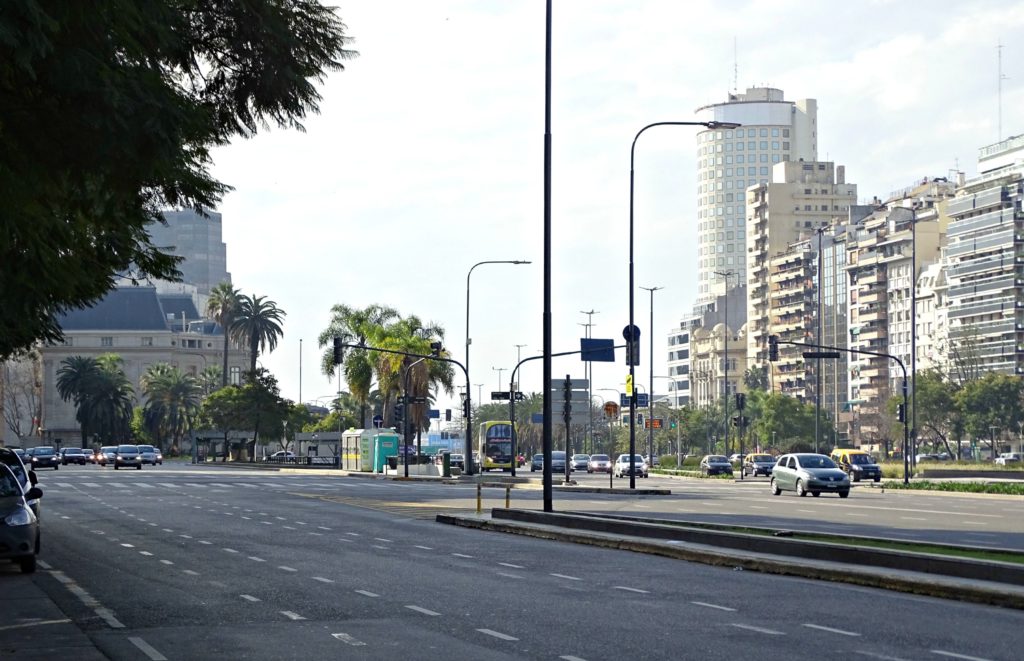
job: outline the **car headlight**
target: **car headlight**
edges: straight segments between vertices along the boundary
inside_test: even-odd
[[[862,467],[858,465],[853,465],[852,468],[852,470],[857,471],[859,471],[858,472],[862,470]]]
[[[21,526],[28,525],[34,522],[35,518],[31,511],[27,508],[22,507],[16,510],[5,518],[4,521],[8,526]]]

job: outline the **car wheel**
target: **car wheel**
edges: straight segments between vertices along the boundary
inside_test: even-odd
[[[141,464],[137,465],[136,468],[137,470],[141,470],[142,467]]]
[[[852,477],[854,482],[859,482],[861,479],[861,477],[859,473],[854,473]]]
[[[796,492],[798,496],[803,497],[807,496],[807,492],[801,479],[796,482]]]
[[[115,470],[118,470],[119,469],[119,465],[115,463],[115,467],[114,465]]]
[[[31,574],[35,572],[37,564],[35,555],[22,558],[18,562],[22,574]]]
[[[772,495],[777,496],[781,495],[781,490],[776,483],[774,479],[772,479],[770,484],[770,488]]]
[[[843,491],[840,491],[839,494],[840,498],[846,498],[848,497],[850,492],[847,490]]]
[[[880,482],[881,478],[880,476],[876,476],[874,479],[875,484],[876,483]]]
[[[55,465],[54,467],[55,471],[58,470],[59,470],[59,465]]]
[[[822,494],[821,493],[820,491],[814,491],[812,492],[811,492],[813,497],[818,497]]]

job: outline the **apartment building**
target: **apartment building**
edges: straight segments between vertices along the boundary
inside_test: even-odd
[[[747,368],[744,338],[745,328],[741,326],[737,331],[732,331],[722,322],[710,328],[702,327],[695,328],[690,334],[691,366],[690,376],[691,388],[690,405],[695,407],[724,406],[726,398],[731,397],[737,392],[745,391],[743,377]]]

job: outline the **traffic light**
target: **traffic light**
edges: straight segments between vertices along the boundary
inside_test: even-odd
[[[441,341],[431,342],[431,355],[434,357],[440,357],[441,353],[443,350],[443,345]]]
[[[670,427],[671,429],[675,429],[677,425],[677,422],[673,420],[672,422],[671,420]]]
[[[779,356],[778,351],[778,336],[774,335],[770,335],[768,338],[768,346],[769,352],[768,357],[769,361],[773,362],[777,361]]]
[[[563,392],[564,396],[563,403],[563,415],[566,419],[568,425],[568,420],[571,416],[572,386],[572,381],[570,376],[566,375],[563,385]]]
[[[470,415],[470,400],[468,396],[464,395],[463,396],[462,406],[463,410],[463,416],[468,418]]]
[[[897,418],[899,422],[904,423],[906,422],[906,408],[905,404],[901,403],[897,405]]]
[[[446,422],[450,422],[452,418],[452,414],[451,409],[446,409],[445,412],[445,420]]]
[[[644,427],[644,416],[642,413],[638,413],[637,416],[637,422],[638,426],[643,427]]]
[[[745,393],[735,393],[735,401],[736,409],[740,411],[744,410],[745,406]]]
[[[344,349],[341,337],[335,336],[333,339],[333,363],[335,366],[343,364],[343,351]]]
[[[398,402],[395,406],[395,420],[400,421],[404,420],[404,416],[405,410],[404,403]]]

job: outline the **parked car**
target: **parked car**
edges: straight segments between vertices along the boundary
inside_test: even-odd
[[[993,462],[997,465],[1004,465],[1002,466],[1020,464],[1022,460],[1021,454],[1017,452],[1009,452],[1005,453],[1001,453]]]
[[[833,449],[830,457],[850,478],[854,483],[864,479],[871,479],[876,482],[880,482],[882,475],[882,470],[871,455],[861,449]]]
[[[552,451],[552,467],[551,469],[553,474],[565,473],[566,471],[567,456],[565,451]]]
[[[620,454],[615,461],[614,472],[615,477],[622,478],[628,475],[632,474],[638,477],[647,478],[649,474],[648,466],[641,455],[633,455],[632,462],[628,453],[626,454]]]
[[[270,455],[264,457],[264,462],[279,463],[293,463],[297,461],[297,457],[295,453],[291,451],[280,450]]]
[[[114,466],[115,470],[121,467],[133,467],[138,470],[142,468],[142,457],[137,445],[122,444],[117,446],[114,461]]]
[[[743,454],[735,453],[730,455],[728,459],[731,464],[738,467],[742,465],[745,455]]]
[[[605,454],[596,454],[594,455],[590,455],[590,459],[588,463],[588,473],[600,472],[603,473],[612,473],[612,462],[610,457]]]
[[[531,472],[542,471],[543,469],[543,461],[544,457],[543,454],[534,454],[531,460]]]
[[[809,493],[816,497],[823,492],[838,493],[841,498],[849,497],[850,490],[850,478],[829,456],[812,453],[796,453],[781,456],[774,467],[770,487],[772,494],[778,496],[784,490],[794,491],[802,497]]]
[[[645,455],[644,458],[645,461],[649,467],[660,467],[660,461],[659,456],[655,455],[652,460],[649,455]]]
[[[138,446],[141,456],[143,464],[157,465],[158,464],[162,465],[162,453],[152,445],[143,444]]]
[[[71,463],[75,464],[84,465],[88,462],[84,451],[80,448],[63,448],[60,453],[62,465],[67,465]]]
[[[96,463],[101,466],[105,466],[109,464],[113,464],[114,462],[117,449],[117,446],[102,446],[96,455]]]
[[[706,477],[719,474],[732,475],[733,471],[732,465],[728,458],[723,455],[706,455],[701,459],[700,466],[701,475]]]
[[[742,474],[747,475],[756,476],[761,475],[770,476],[775,463],[775,458],[769,454],[749,454],[744,458]]]
[[[24,491],[18,479],[6,464],[0,462],[0,541],[0,559],[7,559],[19,564],[22,573],[33,573],[36,569],[36,559],[40,546],[40,532],[37,518],[27,501],[42,498],[42,491],[35,485]]]
[[[573,454],[571,461],[571,471],[582,470],[588,470],[590,455],[584,454]]]
[[[37,485],[38,479],[36,474],[31,468],[26,466],[20,454],[7,448],[0,447],[0,464],[6,465],[19,481],[23,491],[27,493],[30,488]],[[28,498],[27,500],[30,507],[37,518],[39,517],[39,499]]]

